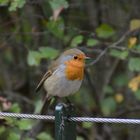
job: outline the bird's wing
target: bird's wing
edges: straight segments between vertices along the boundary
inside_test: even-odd
[[[37,86],[35,90],[37,92],[38,92],[47,78],[50,77],[60,64],[61,64],[59,58],[58,58],[53,61],[52,62],[50,66],[48,71],[46,72]]]
[[[59,61],[59,59],[55,60],[51,63],[49,70],[44,74],[44,75],[39,83],[36,88],[35,91],[38,92],[42,86],[45,80],[52,75],[52,74],[57,68],[60,64]]]
[[[50,70],[46,72],[37,86],[35,90],[37,93],[39,91],[43,84],[46,79],[52,75],[52,71]]]

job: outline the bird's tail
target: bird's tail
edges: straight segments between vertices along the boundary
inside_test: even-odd
[[[40,113],[42,115],[46,115],[50,104],[51,104],[52,98],[51,98],[47,96],[46,96],[42,107]]]

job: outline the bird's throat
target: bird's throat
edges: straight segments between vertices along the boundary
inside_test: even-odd
[[[76,61],[72,62],[74,61],[69,61],[65,63],[66,65],[66,71],[65,69],[66,76],[68,80],[82,80],[84,75],[84,62],[80,62]]]

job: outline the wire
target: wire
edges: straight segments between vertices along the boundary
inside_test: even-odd
[[[3,117],[11,117],[16,118],[29,119],[34,119],[45,120],[54,121],[55,119],[55,117],[54,116],[42,115],[28,114],[12,113],[2,112],[0,112],[0,116]]]
[[[79,122],[85,122],[100,123],[116,123],[131,124],[140,124],[140,119],[126,119],[110,118],[100,118],[84,117],[70,117],[72,118],[67,118],[68,121]],[[31,119],[44,120],[53,121],[55,120],[55,116],[43,115],[27,114],[14,113],[0,112],[0,116],[3,117],[9,117],[18,118],[27,119]]]
[[[131,124],[140,124],[140,119],[125,119],[111,118],[97,118],[83,117],[71,117],[73,118],[69,118],[68,120],[78,122],[89,122],[104,123],[116,123]]]

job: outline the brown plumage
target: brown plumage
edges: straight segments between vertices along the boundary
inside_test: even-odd
[[[75,48],[73,49],[71,49],[67,50],[54,61],[53,62],[50,67],[48,71],[45,74],[39,83],[36,89],[36,92],[38,92],[42,86],[43,84],[47,94],[45,98],[44,104],[41,111],[41,114],[46,114],[46,111],[45,111],[51,101],[51,96],[53,96],[64,97],[74,93],[75,92],[80,88],[81,83],[83,79],[84,73],[84,69],[85,65],[84,61],[86,57],[84,53],[80,50]]]

